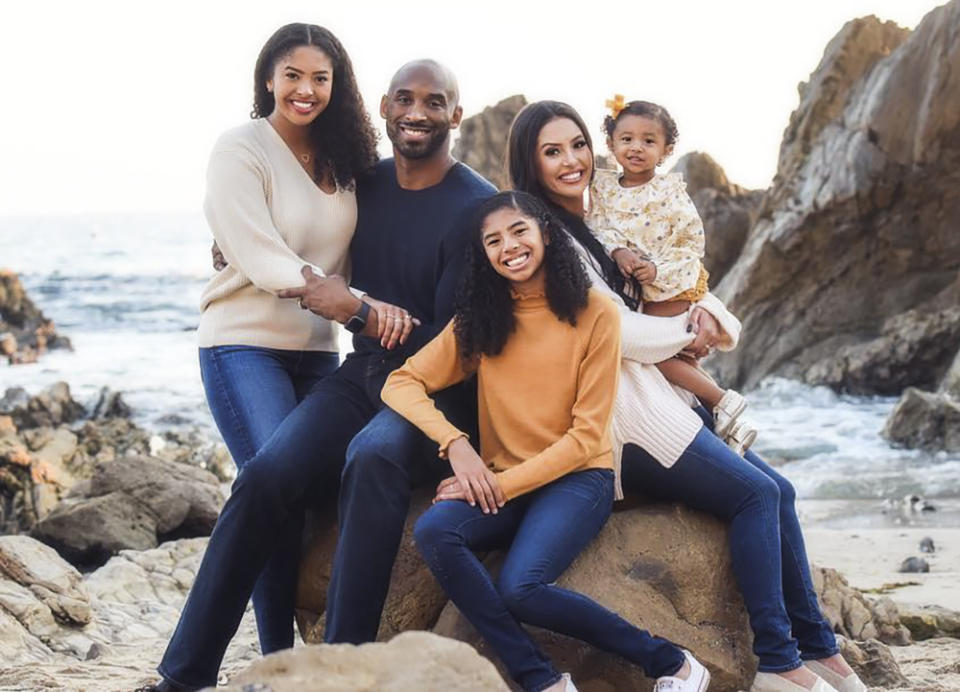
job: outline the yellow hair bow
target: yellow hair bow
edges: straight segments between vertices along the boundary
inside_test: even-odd
[[[621,94],[615,94],[613,99],[606,99],[605,106],[610,109],[612,118],[616,119],[625,106],[624,96]]]

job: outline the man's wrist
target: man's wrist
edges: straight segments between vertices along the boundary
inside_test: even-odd
[[[352,294],[348,292],[346,297],[342,302],[342,306],[336,317],[336,321],[344,325],[352,317],[357,314],[364,304],[364,302]]]

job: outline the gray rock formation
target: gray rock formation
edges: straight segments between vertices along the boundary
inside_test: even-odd
[[[79,565],[101,564],[122,549],[144,550],[155,547],[165,539],[209,535],[215,524],[223,498],[216,478],[210,473],[192,466],[149,457],[127,457],[121,460],[95,463],[85,497],[68,497],[34,527],[32,535],[57,549],[67,559]]]
[[[716,286],[734,263],[742,250],[749,230],[756,221],[763,195],[762,191],[746,190],[730,182],[723,170],[711,156],[701,152],[691,152],[680,158],[671,171],[683,174],[690,195],[703,221],[706,236],[705,265],[710,274],[710,285]]]
[[[276,653],[255,662],[247,669],[233,678],[225,689],[237,692],[259,689],[277,692],[300,692],[307,689],[317,692],[339,692],[347,690],[376,690],[386,692],[499,692],[508,692],[508,688],[491,663],[477,654],[470,646],[426,632],[409,632],[395,636],[389,643],[371,643],[358,646],[345,644],[312,646]]]
[[[748,688],[755,669],[750,628],[731,567],[725,526],[717,520],[678,506],[655,505],[616,512],[599,535],[560,578],[559,585],[584,593],[638,625],[673,641],[680,642],[712,671],[711,690],[735,690]],[[573,639],[533,628],[534,637],[561,670],[570,671],[580,689],[649,690],[652,684],[638,667]],[[445,610],[433,631],[471,643],[482,654],[493,657],[488,646],[451,603]]]
[[[464,119],[459,127],[459,136],[452,149],[453,156],[468,165],[489,180],[499,189],[506,189],[509,185],[505,161],[505,155],[509,129],[515,116],[527,102],[523,95],[515,95],[502,100],[494,106],[485,108],[482,112]]]
[[[861,641],[871,639],[877,639],[886,644],[903,645],[911,642],[910,632],[902,625],[897,605],[890,598],[868,599],[859,591],[849,586],[845,578],[833,569],[818,567],[814,565],[812,571],[814,586],[823,612],[835,631],[849,639]]]
[[[960,237],[954,224],[960,215],[960,40],[960,2],[955,0],[930,12],[913,33],[871,17],[850,21],[828,45],[820,65],[801,88],[800,103],[785,132],[776,179],[765,197],[758,224],[751,230],[743,252],[716,291],[742,320],[748,336],[737,350],[712,362],[729,385],[750,387],[771,373],[854,392],[900,393],[906,386],[936,387],[960,347]]]
[[[900,616],[901,622],[911,633],[914,639],[918,641],[941,637],[950,637],[960,639],[960,612],[954,611],[937,606],[924,606],[901,609]]]
[[[960,402],[947,395],[924,392],[912,387],[906,389],[887,420],[883,432],[884,437],[894,443],[905,447],[960,452]]]
[[[842,656],[857,673],[860,678],[868,687],[883,689],[898,689],[910,686],[910,682],[903,674],[899,665],[888,647],[883,643],[873,639],[861,642],[855,642],[840,636],[838,642]]]
[[[46,318],[27,295],[16,273],[8,270],[0,269],[0,356],[6,357],[10,364],[28,363],[36,361],[37,357],[49,348],[70,348],[70,341],[57,333],[53,321]]]

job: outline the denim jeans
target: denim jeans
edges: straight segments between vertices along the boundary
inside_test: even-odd
[[[301,516],[308,501],[337,487],[348,443],[376,413],[377,408],[367,392],[365,362],[348,358],[334,373],[315,383],[255,454],[244,463],[218,519],[177,626],[157,671],[166,679],[179,685],[199,688],[216,684],[218,670],[228,644],[236,631],[258,579],[284,534]]]
[[[654,678],[675,673],[683,666],[684,656],[676,646],[637,627],[583,595],[554,585],[555,581],[602,528],[610,514],[613,500],[613,472],[602,468],[571,473],[531,493],[509,501],[498,513],[489,515],[463,501],[442,501],[423,514],[415,526],[415,539],[423,557],[450,598],[501,658],[512,678],[525,690],[542,690],[559,680],[559,673],[523,628],[523,622],[577,638],[598,648],[618,654],[643,667],[647,675]],[[509,548],[496,584],[473,552]]]
[[[199,355],[201,374],[208,403],[215,422],[239,470],[245,465],[268,440],[284,419],[321,379],[336,370],[340,360],[337,353],[325,352],[282,350],[242,345],[228,345],[201,349]],[[262,654],[292,647],[294,638],[293,619],[303,517],[295,517],[278,533],[274,552],[264,567],[253,593],[253,600]]]
[[[795,492],[790,482],[750,451],[743,458],[737,455],[712,433],[712,421],[704,409],[697,409],[706,424],[672,467],[666,469],[638,446],[625,446],[622,462],[622,479],[625,492],[639,492],[654,499],[680,502],[728,521],[730,546],[733,568],[745,602],[754,636],[754,651],[759,659],[759,671],[781,672],[800,667],[801,661],[828,657],[839,652],[832,629],[820,610],[812,582],[803,539],[795,508]]]
[[[437,457],[437,446],[418,429],[390,408],[383,408],[350,443],[340,483],[339,514],[339,536],[327,595],[325,642],[362,644],[376,639],[382,612],[408,512],[412,489],[417,485],[436,482],[452,474],[449,463]],[[436,393],[433,400],[454,425],[470,434],[470,440],[476,440],[476,391],[473,382]]]

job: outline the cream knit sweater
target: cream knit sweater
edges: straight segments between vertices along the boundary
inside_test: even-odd
[[[267,119],[255,119],[220,136],[211,155],[207,173],[207,190],[204,209],[211,230],[229,266],[214,275],[202,293],[198,340],[201,347],[239,344],[291,350],[338,351],[337,325],[299,308],[297,300],[276,298],[277,290],[304,285],[301,269],[307,263],[317,274],[348,273],[348,250],[356,223],[357,208],[354,190],[339,189],[330,195],[320,190]]]
[[[616,497],[621,500],[620,465],[623,445],[629,443],[637,444],[665,467],[671,467],[693,440],[702,425],[702,420],[691,408],[696,402],[692,394],[669,383],[654,365],[675,355],[692,341],[695,335],[686,331],[688,316],[684,314],[673,317],[657,317],[631,311],[602,278],[590,254],[575,239],[571,238],[579,252],[593,287],[612,299],[621,311],[621,348],[622,356],[619,386],[614,406],[611,434],[617,478]],[[714,295],[708,293],[697,305],[707,310],[718,320],[725,337],[717,347],[721,350],[733,350],[738,342],[741,324]]]

